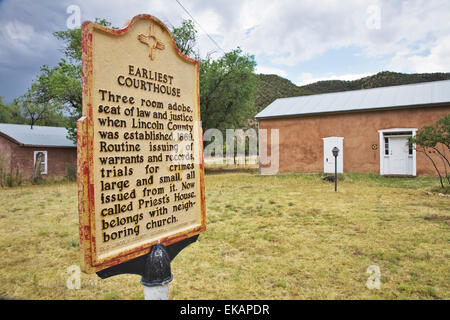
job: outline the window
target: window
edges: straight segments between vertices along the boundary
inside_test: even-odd
[[[39,171],[40,174],[47,174],[47,151],[34,151],[34,171],[37,172]]]
[[[389,155],[389,138],[385,137],[384,139],[385,145],[385,153],[383,154],[388,155]]]
[[[384,153],[386,156],[389,155],[389,137],[399,137],[403,136],[410,137],[413,135],[413,132],[409,131],[398,131],[394,132],[386,132],[382,135],[384,135],[384,142],[385,146]],[[409,149],[408,153],[411,157],[413,154],[413,146],[408,143],[409,147]]]

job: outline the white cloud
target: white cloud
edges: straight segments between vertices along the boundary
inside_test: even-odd
[[[358,70],[319,59],[321,55],[333,50],[353,48],[352,53],[359,52],[358,61],[367,66],[367,62],[375,61],[384,70],[393,70],[401,72],[450,72],[450,26],[449,22],[450,0],[414,0],[402,1],[380,0],[301,0],[274,1],[270,0],[217,0],[213,1],[195,0],[181,0],[182,4],[203,27],[198,27],[198,42],[201,56],[215,50],[215,57],[238,46],[245,52],[255,55],[257,62],[266,61],[275,67],[258,66],[257,72],[273,73],[286,77],[301,68],[312,72],[293,80],[298,83],[334,78],[352,79],[349,74],[335,70],[356,70],[354,75],[359,77]],[[7,94],[9,82],[21,70],[24,79],[36,74],[42,64],[55,65],[60,57],[62,44],[52,36],[52,32],[66,29],[67,7],[74,4],[81,7],[81,21],[103,18],[111,21],[114,26],[121,27],[135,15],[145,13],[154,15],[170,27],[179,26],[182,20],[191,18],[174,0],[98,0],[94,1],[66,0],[57,1],[49,0],[2,0],[0,4],[0,67],[4,90],[0,95]],[[303,68],[311,60],[323,62],[320,76],[310,66]],[[220,45],[220,50],[208,37],[202,28]],[[329,77],[322,76],[324,69],[331,72]],[[3,70],[9,70],[8,75]]]
[[[208,10],[201,11],[196,18],[196,20],[205,30],[208,34],[219,34],[226,33],[220,27],[222,18],[219,14],[211,9],[206,9]]]
[[[389,70],[408,72],[418,73],[441,72],[450,72],[450,36],[440,38],[440,39],[433,44],[427,55],[419,54],[416,52],[420,52],[420,49],[416,50],[410,50],[406,49],[398,53],[393,57],[389,66]]]
[[[288,74],[285,70],[279,68],[263,66],[258,65],[256,68],[255,73],[260,74],[275,74],[285,78],[289,75]]]
[[[215,38],[226,51],[239,45],[246,51],[259,56],[263,55],[273,63],[290,67],[306,62],[332,49],[346,48],[350,46],[360,49],[363,57],[367,58],[395,56],[400,51],[428,44],[430,37],[441,43],[450,32],[450,25],[448,21],[450,2],[446,0],[374,1],[346,0],[345,2],[336,0],[320,1],[307,0],[303,1],[290,1],[248,0],[241,4],[234,1],[228,1],[226,6],[222,1],[208,2],[202,6],[198,1],[189,2],[189,6],[196,9],[194,15],[202,16],[213,8],[221,17],[218,32],[217,19],[213,19],[211,28],[216,33]],[[209,29],[208,21],[204,20],[204,29]]]
[[[293,67],[300,63],[304,63],[332,49],[338,49],[352,46],[360,49],[364,58],[394,56],[393,63],[401,60],[397,53],[407,50],[409,57],[417,52],[410,52],[416,46],[427,46],[431,38],[439,42],[450,33],[448,18],[450,7],[448,0],[411,0],[407,1],[371,0],[348,0],[344,2],[337,0],[305,0],[301,1],[291,0],[280,1],[264,0],[218,0],[214,1],[192,0],[180,1],[202,27],[197,26],[200,51],[202,55],[215,50],[220,55],[222,50],[228,51],[239,46],[246,52],[268,58],[271,62],[280,66]],[[175,0],[169,2],[161,0],[146,1],[136,0],[124,1],[98,0],[93,2],[73,1],[81,6],[82,20],[92,20],[101,13],[101,17],[112,21],[114,25],[121,26],[129,19],[138,13],[148,13],[154,15],[170,25],[179,25],[183,19],[191,18]],[[403,61],[404,69],[395,68],[401,71],[411,70]],[[218,43],[220,48],[206,35],[204,30]],[[431,57],[427,64],[431,66],[436,57]]]
[[[0,51],[1,64],[15,64],[20,63],[19,58],[26,59],[35,58],[44,56],[47,49],[51,48],[56,49],[52,36],[49,32],[37,32],[33,26],[17,20],[3,22],[3,26],[0,30],[0,40],[5,49]]]
[[[318,81],[329,80],[346,80],[348,81],[355,80],[372,75],[374,75],[370,73],[350,74],[337,75],[335,74],[330,74],[326,76],[320,77],[314,77],[312,73],[301,73],[299,77],[295,83],[297,86],[301,86],[313,83]]]
[[[5,38],[11,42],[18,41],[28,41],[32,38],[34,31],[34,30],[33,26],[26,24],[19,22],[21,21],[14,20],[13,21],[9,21],[4,25],[3,29],[5,34]]]

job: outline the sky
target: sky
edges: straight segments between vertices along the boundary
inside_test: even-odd
[[[63,56],[62,50],[63,44],[53,36],[53,32],[76,27],[85,20],[93,21],[97,18],[103,18],[111,22],[113,26],[121,28],[135,15],[145,13],[157,17],[169,27],[180,26],[184,19],[194,19],[198,32],[197,47],[202,58],[209,54],[214,58],[220,57],[223,53],[239,47],[246,53],[254,55],[257,63],[256,73],[275,74],[288,79],[298,86],[326,79],[355,80],[384,70],[407,73],[450,72],[450,1],[446,0],[285,0],[156,0],[92,0],[88,1],[62,0],[0,0],[0,95],[7,102],[25,93],[39,73],[42,65],[55,66]]]

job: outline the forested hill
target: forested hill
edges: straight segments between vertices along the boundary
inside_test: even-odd
[[[287,79],[281,77],[277,75],[258,74],[259,81],[258,84],[258,89],[256,93],[255,100],[256,111],[257,113],[263,109],[271,103],[278,98],[290,97],[313,94],[314,92],[304,88],[297,86]]]
[[[408,74],[385,71],[374,75],[351,81],[331,80],[321,81],[303,86],[297,86],[290,81],[276,75],[259,74],[259,89],[256,94],[255,100],[256,114],[263,109],[277,98],[315,94],[354,90],[390,86],[450,79],[450,73],[424,73]]]

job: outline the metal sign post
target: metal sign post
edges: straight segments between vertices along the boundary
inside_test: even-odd
[[[141,279],[141,283],[144,287],[144,292],[145,300],[169,300],[169,284],[172,280],[173,276],[171,272],[170,259],[164,246],[159,243],[157,245],[153,246],[145,261],[143,274]]]
[[[192,243],[196,242],[199,236],[197,235],[167,246],[165,246],[159,243],[151,247],[150,252],[147,254],[103,270],[96,272],[99,277],[103,279],[122,274],[135,274],[141,276],[141,283],[144,287],[144,292],[145,300],[168,300],[169,294],[169,284],[172,280],[172,276],[170,262],[177,256],[179,252]]]

